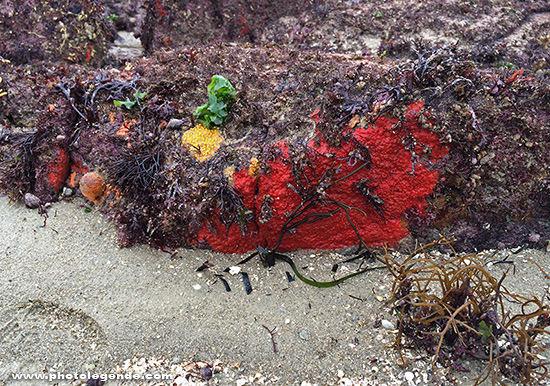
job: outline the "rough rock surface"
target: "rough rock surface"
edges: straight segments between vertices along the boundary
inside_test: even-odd
[[[381,118],[374,125],[355,130],[350,138],[338,147],[329,146],[319,133],[298,151],[311,155],[309,168],[299,176],[293,175],[290,151],[285,141],[277,144],[280,155],[266,166],[270,171],[258,176],[251,176],[247,168],[234,174],[235,189],[243,195],[244,208],[250,208],[250,217],[256,221],[248,225],[244,216],[240,222],[234,223],[226,232],[224,225],[215,219],[201,229],[199,235],[216,250],[228,253],[240,253],[254,249],[256,245],[268,246],[282,251],[300,249],[333,249],[360,244],[371,245],[379,244],[381,240],[394,244],[409,234],[401,222],[404,213],[414,208],[424,217],[425,200],[436,185],[438,173],[418,164],[412,170],[411,154],[403,148],[400,138],[391,131],[400,120]],[[418,116],[423,107],[423,103],[410,104],[406,115],[408,131],[413,132],[419,142],[433,150],[430,159],[434,162],[446,154],[447,149],[441,146],[437,137],[418,125]],[[423,150],[418,146],[417,150],[420,154]],[[217,231],[211,232],[212,227]]]
[[[548,37],[544,34],[548,10],[540,2],[448,2],[448,7],[435,7],[433,3],[379,4],[357,1],[290,4],[227,1],[165,2],[157,0],[136,4],[106,2],[100,22],[101,2],[57,7],[85,22],[95,20],[118,30],[132,30],[141,36],[147,57],[131,60],[109,54],[93,64],[111,64],[101,69],[70,63],[52,50],[33,56],[32,65],[3,50],[1,61],[0,122],[2,126],[0,188],[17,200],[30,192],[44,201],[56,200],[63,185],[78,187],[78,178],[88,170],[102,174],[110,188],[100,208],[120,225],[121,244],[146,243],[161,247],[197,245],[227,251],[242,251],[260,245],[285,249],[327,247],[395,242],[408,234],[428,242],[441,233],[456,235],[460,249],[512,246],[525,243],[544,248],[550,228],[547,219],[550,197],[548,138],[549,85],[547,67]],[[228,78],[238,92],[226,123],[219,129],[224,143],[212,158],[200,163],[189,149],[181,146],[182,133],[195,125],[194,110],[206,102],[206,87],[214,74]],[[414,118],[406,112],[416,103],[424,103]],[[429,31],[447,26],[438,40]],[[355,169],[365,166],[351,177],[330,185]],[[52,3],[35,10],[49,16]],[[248,174],[252,160],[257,160],[255,177]],[[476,34],[482,21],[488,26],[485,34]],[[108,47],[107,35],[97,35],[104,45]],[[9,16],[10,1],[1,3]],[[46,19],[36,18],[40,31]],[[340,236],[332,235],[335,224]],[[421,30],[418,20],[426,20]]]
[[[0,14],[2,18],[0,25],[0,57],[9,60],[15,64],[26,64],[44,60],[49,61],[59,61],[97,66],[102,64],[105,53],[113,34],[106,22],[102,0],[61,0],[55,1],[33,0],[27,1],[1,0],[0,5]]]

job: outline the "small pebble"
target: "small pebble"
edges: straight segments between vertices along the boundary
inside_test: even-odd
[[[235,275],[241,272],[241,267],[236,266],[232,266],[231,268],[230,266],[229,272],[231,275]]]
[[[106,382],[97,378],[91,378],[87,380],[86,385],[87,386],[103,386],[105,383]]]
[[[179,119],[171,119],[168,123],[166,127],[168,129],[178,129],[183,125],[184,121]]]
[[[72,189],[68,187],[64,187],[62,193],[62,194],[64,197],[68,197],[72,196],[74,192],[73,191]]]
[[[199,284],[195,284],[194,286],[193,284],[193,289],[198,290],[202,289],[201,288],[201,285]]]
[[[416,386],[413,380],[414,378],[414,374],[411,372],[405,372],[405,379],[406,379],[409,386]]]
[[[389,330],[394,330],[395,328],[395,327],[392,322],[391,322],[387,320],[382,320],[381,323],[382,327]]]
[[[207,381],[211,379],[213,375],[211,367],[207,365],[208,366],[201,368],[199,373],[202,379]]]
[[[528,240],[532,243],[537,243],[540,239],[541,238],[540,234],[533,234],[529,236]]]
[[[299,335],[301,339],[306,340],[308,339],[308,335],[307,331],[303,330],[301,331],[300,331]]]
[[[26,193],[25,196],[25,204],[28,208],[33,209],[35,209],[39,207],[41,202],[39,198],[34,195],[30,193]]]

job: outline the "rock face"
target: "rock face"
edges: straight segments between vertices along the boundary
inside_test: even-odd
[[[0,5],[0,13],[3,17],[0,26],[0,56],[16,64],[23,64],[46,60],[57,60],[70,63],[79,63],[97,66],[102,64],[110,33],[103,12],[103,0],[84,1],[64,0],[53,1],[33,0],[23,2],[14,0],[1,0]]]
[[[550,182],[549,117],[548,37],[543,33],[548,14],[540,2],[476,2],[450,2],[448,7],[431,7],[430,2],[412,3],[310,2],[194,1],[106,2],[106,14],[101,13],[102,2],[26,2],[16,8],[13,1],[3,0],[0,9],[8,23],[0,25],[1,35],[15,38],[0,40],[0,190],[21,201],[29,192],[45,203],[57,199],[65,186],[77,192],[80,178],[89,171],[98,171],[105,180],[104,192],[95,204],[119,225],[121,244],[146,243],[160,247],[198,246],[226,252],[244,252],[260,246],[285,250],[394,243],[408,235],[429,243],[441,233],[457,236],[456,249],[489,248],[527,243],[542,248],[549,238]],[[223,124],[212,131],[193,131],[199,126],[194,111],[209,101],[207,86],[215,74],[228,79],[237,91]],[[147,57],[132,59],[102,56],[112,28],[140,33]],[[475,34],[479,19],[489,23],[487,34]],[[228,107],[211,100],[218,114]],[[431,31],[439,25],[450,26],[448,31]],[[426,40],[413,42],[406,38],[419,35]],[[437,23],[453,15],[452,23]],[[520,30],[527,38],[516,39]]]
[[[300,149],[289,149],[288,143],[282,141],[276,145],[280,155],[263,167],[267,172],[252,177],[246,168],[233,175],[236,190],[243,195],[243,211],[240,218],[227,229],[216,217],[200,230],[199,237],[208,242],[215,250],[230,253],[241,253],[254,249],[257,244],[284,251],[299,249],[332,249],[360,244],[377,245],[383,240],[392,244],[409,234],[402,219],[405,213],[414,207],[419,216],[425,216],[425,198],[434,190],[439,172],[428,170],[427,165],[435,162],[447,153],[447,149],[440,144],[438,137],[420,126],[418,114],[424,114],[422,101],[410,105],[406,113],[406,120],[402,128],[398,129],[399,118],[380,118],[375,124],[362,128],[355,128],[350,136],[338,147],[330,146],[319,133]],[[417,144],[409,151],[404,148],[399,136],[394,133],[400,129],[412,134]],[[293,169],[291,157],[299,157],[307,166],[297,175]]]
[[[505,3],[487,0],[468,2],[456,0],[446,1],[443,7],[440,0],[414,1],[391,1],[381,2],[363,1],[311,0],[296,2],[287,2],[268,0],[197,0],[184,2],[177,0],[146,0],[143,12],[139,13],[127,6],[126,10],[121,9],[120,2],[107,1],[106,8],[124,15],[132,15],[140,26],[141,38],[145,45],[150,45],[150,51],[183,46],[192,47],[205,43],[234,42],[261,45],[277,44],[294,49],[323,51],[376,56],[381,54],[394,58],[408,55],[411,41],[418,40],[439,44],[454,44],[458,41],[482,63],[496,66],[513,64],[519,68],[548,68],[547,24],[550,19],[549,9],[545,2],[537,1],[509,0]]]

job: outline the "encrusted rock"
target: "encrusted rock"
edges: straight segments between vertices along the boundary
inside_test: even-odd
[[[96,204],[100,203],[106,188],[105,179],[99,174],[95,172],[89,172],[82,176],[80,180],[80,190],[83,196]]]

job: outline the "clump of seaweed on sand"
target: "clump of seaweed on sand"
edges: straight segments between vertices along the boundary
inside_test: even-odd
[[[425,349],[432,357],[433,364],[439,363],[460,372],[470,371],[459,361],[466,357],[475,357],[487,363],[476,381],[477,386],[490,377],[492,384],[506,385],[506,379],[525,384],[538,384],[548,377],[549,360],[541,354],[547,349],[550,323],[550,310],[547,293],[540,300],[537,296],[526,297],[509,290],[504,283],[511,266],[498,278],[493,277],[487,267],[488,258],[477,254],[458,254],[451,247],[452,239],[443,238],[416,249],[404,260],[399,262],[386,252],[379,254],[385,259],[387,267],[394,278],[392,293],[393,306],[399,317],[398,331],[393,345],[399,352],[404,363],[403,350],[410,348]],[[451,249],[452,253],[448,255],[438,253],[433,250],[443,246]],[[549,275],[538,266],[544,276],[550,279]]]

